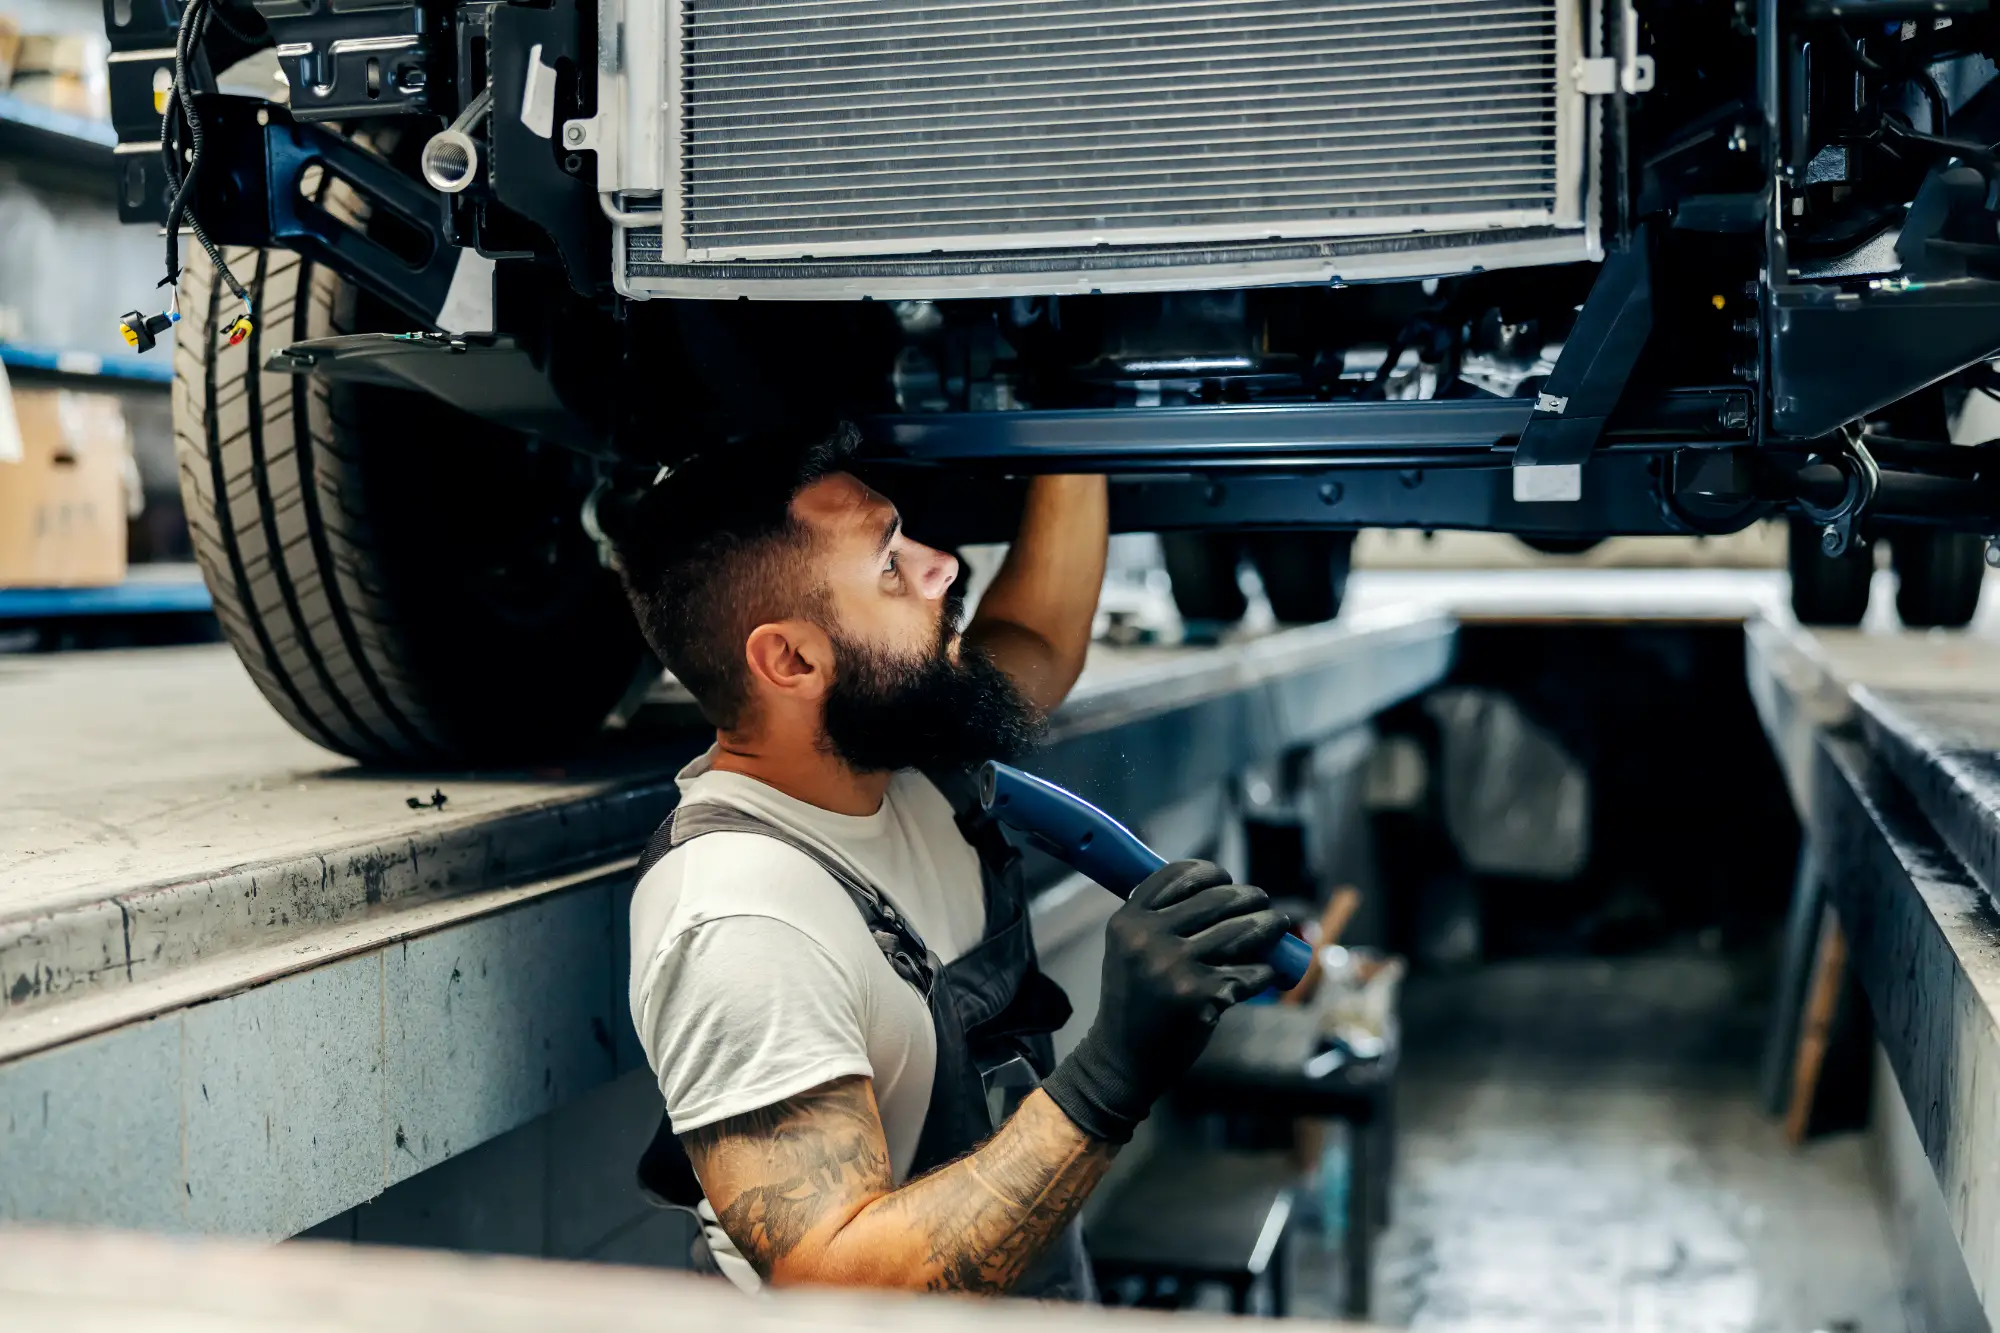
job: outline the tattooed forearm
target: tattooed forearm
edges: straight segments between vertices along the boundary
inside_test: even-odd
[[[1083,1134],[1049,1099],[1038,1092],[979,1150],[893,1192],[885,1143],[869,1080],[844,1079],[770,1108],[685,1134],[684,1142],[724,1230],[766,1280],[996,1293],[1013,1288],[1068,1224],[1108,1166],[1113,1147]]]
[[[814,1228],[829,1220],[846,1221],[857,1195],[864,1200],[887,1191],[892,1179],[885,1143],[869,1080],[849,1077],[776,1105],[694,1130],[680,1137],[725,1231],[755,1268],[768,1279],[775,1263],[792,1253]]]
[[[927,1288],[988,1293],[1010,1291],[1064,1230],[1109,1166],[1113,1147],[1087,1137],[1045,1096],[1030,1098],[996,1135],[976,1152],[911,1184],[882,1201],[876,1210],[898,1214],[924,1233]]]

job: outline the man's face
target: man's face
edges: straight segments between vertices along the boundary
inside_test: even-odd
[[[964,589],[954,587],[959,570],[957,558],[909,539],[892,504],[848,474],[835,474],[804,490],[793,502],[795,516],[815,533],[815,560],[826,588],[835,663],[822,721],[823,745],[859,771],[966,766],[986,759],[1018,757],[1035,739],[1039,724],[1011,681],[982,651],[963,649],[959,635]]]
[[[947,594],[958,574],[957,558],[912,540],[902,532],[900,516],[891,502],[847,473],[836,473],[803,490],[793,501],[793,514],[815,534],[815,561],[825,582],[834,625],[844,637],[885,653],[911,655],[928,650],[945,638],[955,636],[958,605],[948,603]]]

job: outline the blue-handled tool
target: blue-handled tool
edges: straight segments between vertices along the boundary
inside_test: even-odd
[[[1001,762],[987,762],[978,773],[979,798],[984,809],[1001,822],[1027,835],[1036,846],[1122,898],[1128,896],[1144,879],[1167,864],[1165,860],[1111,816],[1067,790]],[[1278,939],[1265,960],[1275,969],[1281,989],[1290,989],[1304,977],[1313,954],[1310,945],[1289,934]]]

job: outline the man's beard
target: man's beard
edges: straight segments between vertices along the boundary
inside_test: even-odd
[[[1012,681],[983,650],[962,643],[956,663],[949,654],[963,596],[953,596],[946,605],[937,642],[925,653],[905,658],[831,633],[836,652],[835,678],[826,698],[821,743],[856,771],[965,768],[991,759],[1012,760],[1029,751],[1040,738],[1043,726]]]

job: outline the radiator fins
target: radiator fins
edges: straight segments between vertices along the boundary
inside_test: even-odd
[[[691,260],[750,260],[1295,239],[1549,224],[1562,210],[1559,143],[1558,5],[1552,0],[1017,0],[685,0],[682,10],[680,226]]]

